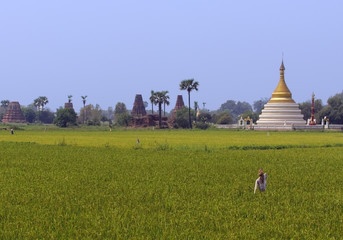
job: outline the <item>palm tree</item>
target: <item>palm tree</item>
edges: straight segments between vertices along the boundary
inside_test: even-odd
[[[38,98],[34,100],[34,106],[36,106],[38,111],[41,112],[39,111],[43,111],[44,106],[48,103],[48,98],[44,96],[42,96],[38,97]]]
[[[168,105],[170,104],[169,99],[170,98],[168,94],[167,96],[168,92],[169,91],[162,91],[163,97],[164,112],[164,117],[165,115],[165,105],[169,106]]]
[[[9,100],[2,100],[1,103],[1,107],[6,108],[7,108],[10,102]]]
[[[156,94],[152,89],[151,91],[151,95],[149,99],[151,103],[152,109],[152,115],[154,113],[153,110],[153,105],[157,103],[155,103],[156,101]]]
[[[83,96],[81,96],[83,104],[83,113],[84,111],[83,118],[83,123],[85,123],[85,109],[86,111],[85,107],[87,95]]]
[[[162,126],[162,113],[161,115],[162,111],[162,103],[164,103],[164,99],[165,99],[167,95],[166,95],[168,91],[164,91],[160,92],[154,92],[155,98],[155,102],[153,103],[158,104],[159,110],[159,128],[163,127]],[[169,99],[169,96],[168,97]]]
[[[71,103],[72,99],[72,95],[68,95],[68,102]]]
[[[193,89],[197,91],[199,83],[193,79],[189,79],[181,81],[180,86],[180,90],[187,90],[188,94],[188,98],[189,112],[189,125],[191,129],[192,127],[191,116],[190,99],[190,93]]]

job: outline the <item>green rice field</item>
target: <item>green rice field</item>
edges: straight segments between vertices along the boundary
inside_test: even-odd
[[[85,130],[26,129],[15,131],[14,135],[4,130],[0,130],[0,239],[260,239],[341,239],[343,231],[343,132],[268,132],[213,130],[200,131],[192,130],[116,130],[112,131],[96,130],[91,131]],[[254,194],[254,185],[260,167],[268,173],[267,192]]]

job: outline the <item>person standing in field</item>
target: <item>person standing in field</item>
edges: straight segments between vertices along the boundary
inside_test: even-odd
[[[259,188],[260,192],[264,192],[266,190],[267,178],[267,173],[264,173],[262,168],[261,168],[258,173],[259,177],[259,179],[258,177],[255,183],[254,193],[255,195],[257,187]]]

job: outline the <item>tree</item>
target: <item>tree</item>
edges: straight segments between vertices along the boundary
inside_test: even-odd
[[[151,95],[149,99],[151,103],[152,109],[152,115],[154,113],[153,110],[153,105],[155,104],[156,100],[156,96],[154,91],[152,89],[151,91]]]
[[[164,112],[164,117],[165,115],[165,105],[169,106],[170,102],[169,103],[169,98],[170,98],[168,94],[167,96],[168,92],[169,91],[162,91],[163,97]]]
[[[45,110],[40,112],[39,112],[38,116],[38,120],[43,123],[48,124],[54,123],[53,122],[53,121],[55,117],[54,113],[52,112],[48,109]]]
[[[1,107],[5,108],[5,110],[8,106],[10,102],[9,100],[2,100],[1,103]]]
[[[33,103],[35,107],[36,107],[39,112],[42,111],[43,111],[44,107],[48,102],[48,98],[45,96],[41,96],[34,100],[34,103]]]
[[[83,96],[81,96],[83,104],[83,110],[85,110],[85,107],[87,95]],[[84,118],[86,114],[82,115],[84,116],[83,119],[83,125],[85,123],[85,119]]]
[[[175,118],[173,123],[175,128],[187,128],[191,127],[189,125],[188,117],[189,117],[188,113],[188,109],[187,107],[183,107],[183,108],[177,111],[175,117]],[[194,112],[195,111],[191,110],[192,114],[194,114]]]
[[[26,121],[30,123],[33,123],[35,121],[36,117],[36,112],[32,109],[29,107],[22,107],[23,114],[25,118]]]
[[[88,119],[89,121],[91,117],[91,111],[93,107],[91,104],[90,105],[86,105],[82,108],[80,110],[80,116],[78,120],[79,120],[79,123],[84,123],[83,124],[87,123]],[[82,119],[82,122],[81,121]]]
[[[167,103],[164,101],[167,101],[169,105],[169,100],[168,102],[169,96],[167,95],[168,91],[162,91],[160,92],[154,92],[155,98],[155,102],[153,103],[158,104],[159,114],[159,128],[162,128],[162,113],[161,115],[162,109],[162,104]]]
[[[96,106],[91,105],[91,118],[89,122],[88,120],[88,125],[99,125],[101,124],[102,112],[102,111],[99,105],[97,103]]]
[[[72,102],[72,98],[73,96],[72,95],[68,95],[68,103],[71,103]]]
[[[306,120],[311,118],[311,111],[312,103],[310,100],[299,104],[299,108],[301,109],[301,113],[304,115],[304,119]],[[315,118],[318,123],[319,121],[317,120],[321,120],[319,118],[319,113],[322,109],[323,108],[322,101],[321,99],[316,99],[314,102],[314,106]]]
[[[249,117],[255,124],[258,119],[259,115],[257,113],[250,110],[247,111],[240,115],[243,119],[245,119]]]
[[[91,104],[87,105],[81,109],[80,114],[80,119],[85,119],[85,123],[88,125],[99,125],[101,124],[102,114],[103,116],[102,111],[99,105],[97,103],[95,107]]]
[[[260,100],[254,101],[253,106],[254,109],[257,114],[260,114],[261,113],[263,108],[264,108],[264,105],[270,100],[267,98],[261,98]]]
[[[201,112],[198,117],[198,119],[199,121],[204,123],[209,122],[211,121],[212,117],[210,113],[206,112]]]
[[[58,126],[61,127],[66,127],[72,125],[76,125],[76,122],[77,116],[73,108],[59,108],[61,109],[57,109],[56,116],[56,118],[54,119],[54,123]]]
[[[102,110],[102,116],[105,116],[107,118],[110,123],[111,123],[114,118],[114,111],[112,107],[108,107],[107,110]]]
[[[335,95],[327,100],[328,105],[326,106],[321,110],[319,114],[320,118],[324,118],[325,116],[329,118],[329,122],[335,124],[342,124],[343,122],[343,90],[342,92]]]
[[[1,101],[0,112],[0,121],[1,121],[6,112],[6,110],[8,106],[10,101],[8,100],[3,100]]]
[[[198,91],[198,87],[199,83],[193,79],[189,79],[181,81],[180,86],[180,90],[187,90],[188,94],[188,100],[189,112],[189,125],[191,129],[192,127],[191,114],[190,97],[190,93],[193,89],[194,90]]]
[[[252,108],[250,104],[246,102],[242,102],[238,101],[237,103],[233,100],[228,100],[228,101],[221,105],[220,109],[218,111],[220,112],[225,111],[229,111],[233,119],[237,120],[237,117],[247,111],[252,111]]]
[[[234,121],[233,120],[229,112],[225,111],[226,112],[222,112],[217,115],[219,116],[215,116],[214,119],[216,119],[216,123],[219,124],[230,124]]]
[[[125,103],[121,102],[118,102],[115,107],[114,114],[114,119],[117,123],[118,122],[119,116],[124,113],[127,113],[127,109]]]
[[[118,114],[116,122],[119,126],[129,126],[131,119],[131,117],[128,112],[123,112],[125,113],[121,113],[119,116]]]

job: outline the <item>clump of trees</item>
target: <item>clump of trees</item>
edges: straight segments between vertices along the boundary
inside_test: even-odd
[[[125,126],[125,127],[129,126],[131,121],[131,117],[127,109],[125,104],[122,102],[118,102],[115,107],[114,114],[114,119],[116,124],[120,126]]]
[[[61,109],[57,109],[56,116],[56,117],[54,120],[54,124],[55,124],[60,127],[65,127],[72,126],[76,125],[77,117],[77,115],[73,108],[59,108]]]

